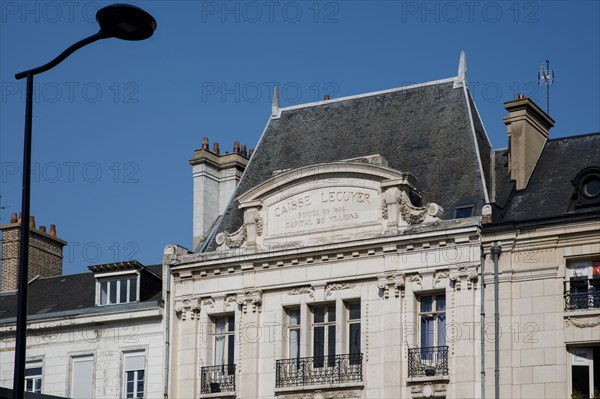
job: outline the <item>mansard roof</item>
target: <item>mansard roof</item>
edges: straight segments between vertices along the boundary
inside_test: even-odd
[[[284,108],[270,119],[235,193],[218,226],[205,244],[198,247],[197,251],[214,249],[214,235],[224,231],[233,232],[241,226],[243,217],[237,198],[257,185],[271,179],[276,171],[291,169],[322,163],[328,163],[376,154],[383,155],[391,169],[411,173],[417,180],[417,188],[423,195],[423,202],[435,202],[445,209],[444,219],[453,219],[456,207],[474,205],[477,216],[489,197],[491,147],[468,89],[457,77],[402,88]]]
[[[95,306],[96,284],[94,272],[33,279],[28,286],[28,316],[52,317],[53,314],[67,312],[71,314],[86,313],[93,311],[111,311],[119,307],[136,307],[141,302],[154,302],[161,298],[161,290],[152,289],[147,292],[140,292],[142,301],[134,303],[97,307]],[[17,292],[5,292],[0,294],[0,323],[13,323],[17,310]],[[162,276],[162,265],[142,266],[141,267],[157,277]]]
[[[577,205],[578,193],[573,183],[579,173],[590,168],[596,168],[600,171],[600,132],[582,135],[552,139],[547,141],[526,188],[516,191],[514,181],[508,180],[506,150],[496,151],[496,164],[499,175],[498,180],[503,182],[499,188],[496,202],[493,212],[493,218],[494,224],[527,222],[542,223],[544,219],[594,217],[600,217],[600,199],[585,206]]]

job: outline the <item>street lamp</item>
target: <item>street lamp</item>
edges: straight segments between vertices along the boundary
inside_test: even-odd
[[[75,51],[89,44],[99,40],[113,37],[119,39],[133,41],[144,40],[152,36],[156,28],[156,21],[152,16],[140,8],[126,4],[113,4],[98,10],[96,19],[100,27],[98,32],[72,45],[47,64],[16,74],[15,79],[27,78],[23,168],[22,205],[22,214],[20,230],[21,234],[19,262],[18,293],[15,358],[14,367],[13,394],[14,399],[22,398],[24,390],[27,329],[27,299],[29,248],[30,185],[31,163],[32,117],[33,77],[56,66]]]

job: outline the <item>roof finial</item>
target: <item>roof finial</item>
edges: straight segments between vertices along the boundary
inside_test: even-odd
[[[279,92],[277,84],[276,86],[275,84],[274,88],[272,104],[272,116],[275,117],[279,115],[280,103]]]
[[[467,66],[466,61],[466,55],[464,50],[462,50],[460,54],[460,58],[459,62],[458,73],[456,81],[454,87],[460,87],[464,84],[466,83]]]

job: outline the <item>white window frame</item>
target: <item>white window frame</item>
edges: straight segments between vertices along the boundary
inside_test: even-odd
[[[287,321],[286,326],[286,336],[288,344],[287,347],[287,359],[299,359],[301,356],[301,337],[302,333],[301,324],[301,309],[298,307],[291,308],[286,308],[286,317]],[[297,324],[293,319],[291,312],[297,312]],[[297,352],[295,357],[293,355],[294,349]]]
[[[446,331],[443,331],[444,335],[444,344],[439,346],[440,332],[440,316],[444,316],[444,324],[443,328],[445,329],[447,325],[447,318],[446,320],[447,308],[446,297],[445,292],[432,292],[418,296],[418,307],[417,312],[419,331],[418,345],[420,348],[446,346],[447,344],[447,340],[445,335]],[[433,317],[433,345],[429,346],[422,346],[423,339],[423,335],[425,332],[422,327],[422,317]],[[432,306],[431,311],[422,311],[421,309],[423,298],[432,297]],[[444,296],[444,310],[439,312],[437,309],[438,297]]]
[[[96,276],[96,304],[99,306],[105,306],[128,303],[139,302],[140,294],[140,274],[128,272],[127,274],[116,274]],[[120,294],[121,286],[123,283],[127,284],[125,301],[123,301]],[[130,283],[131,279],[135,279],[134,282],[136,291],[134,300],[130,300],[132,283]],[[107,282],[106,302],[103,302],[102,289],[102,284]],[[110,301],[113,286],[116,292],[116,298],[115,302]]]
[[[42,393],[43,387],[43,373],[44,369],[42,360],[32,360],[26,362],[25,372],[26,376],[25,377],[25,391],[29,392]],[[27,376],[27,371],[35,368],[40,368],[42,371],[38,374]],[[28,381],[32,381],[32,385],[31,389],[28,389],[27,384]],[[39,382],[39,388],[36,388],[36,382]]]
[[[336,356],[336,346],[337,342],[336,337],[337,325],[338,319],[336,303],[332,302],[330,303],[325,303],[311,306],[311,339],[312,357],[314,358],[318,357],[315,352],[316,348],[315,343],[315,329],[323,327],[323,352],[322,356],[326,358],[330,356]],[[324,322],[315,322],[316,309],[319,309],[324,307]],[[330,342],[331,338],[330,327],[333,327],[334,332],[333,343],[334,341],[333,349],[333,353],[330,353]],[[317,366],[318,363],[315,360],[315,367],[323,367],[326,365],[330,366],[330,362],[328,358],[327,361],[323,360],[323,365]],[[334,320],[332,321],[330,317],[331,313],[328,309],[333,307]]]
[[[144,398],[146,393],[147,379],[148,374],[146,370],[147,370],[147,356],[145,350],[137,350],[133,351],[129,351],[123,352],[122,361],[123,368],[122,377],[122,398],[131,398],[128,394],[127,388],[128,380],[128,372],[134,372],[134,389],[132,398]],[[139,356],[144,356],[144,365],[143,369],[135,368],[137,369],[129,370],[126,366],[128,357],[137,357]],[[143,390],[140,397],[137,387],[138,385],[139,371],[144,371],[143,380]]]
[[[213,331],[213,338],[212,342],[213,348],[213,365],[218,366],[232,365],[235,364],[235,339],[236,329],[235,314],[226,314],[224,315],[216,316],[212,317]],[[218,346],[217,341],[219,337],[223,337],[223,355],[221,360],[219,363],[217,350]],[[225,330],[220,332],[217,331],[217,326],[218,320],[225,320]],[[231,355],[229,345],[230,337],[233,337],[234,343],[233,348],[233,352]],[[230,321],[232,322],[233,329],[229,331]],[[233,360],[229,363],[230,358]]]

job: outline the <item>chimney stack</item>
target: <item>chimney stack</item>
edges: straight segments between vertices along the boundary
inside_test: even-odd
[[[540,156],[546,142],[548,140],[550,128],[554,126],[554,120],[549,116],[530,99],[519,93],[515,100],[504,104],[508,114],[504,119],[507,128],[509,151],[509,168],[510,178],[515,181],[517,190],[525,189]]]
[[[207,137],[203,137],[202,141],[202,145],[201,149],[205,150],[209,150],[209,142]]]
[[[208,139],[204,139],[202,148],[195,151],[194,155],[190,162],[192,168],[194,189],[193,200],[193,245],[194,249],[204,240],[217,219],[224,211],[234,193],[248,162],[246,145],[240,145],[240,141],[235,141],[233,145],[233,152],[220,154],[218,142],[213,144],[213,151],[203,151],[208,145]]]
[[[56,228],[54,224],[50,225],[50,234],[46,232],[45,226],[40,226],[39,231],[35,227],[35,219],[32,215],[29,220],[30,232],[29,255],[29,276],[32,278],[37,276],[44,277],[60,276],[62,271],[63,247],[68,243],[56,236]],[[18,282],[19,264],[20,242],[21,233],[20,229],[21,217],[18,218],[16,213],[12,213],[10,223],[0,226],[0,230],[2,235],[2,278],[0,286],[0,292],[11,291],[16,291]]]

